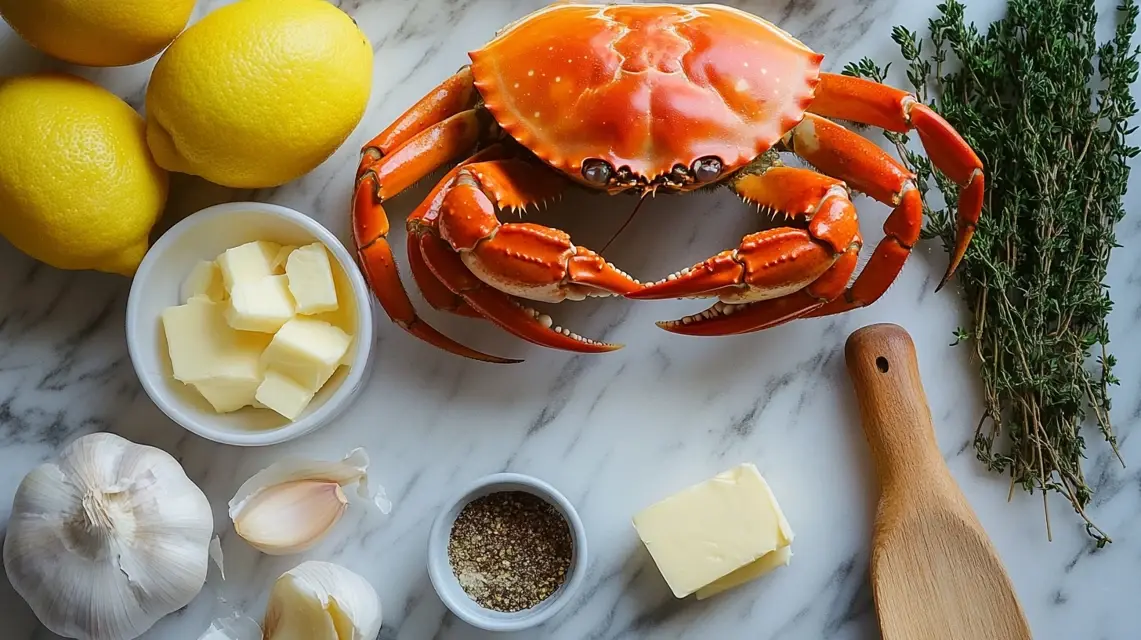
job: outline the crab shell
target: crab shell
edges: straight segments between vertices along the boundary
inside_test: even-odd
[[[548,164],[583,184],[582,169],[585,159],[602,159],[616,169],[625,167],[644,183],[661,179],[679,165],[686,169],[700,158],[714,156],[722,162],[722,178],[761,155],[801,120],[818,84],[821,56],[770,22],[736,9],[717,5],[682,6],[659,4],[628,6],[558,4],[539,11],[503,29],[489,44],[471,53],[473,80],[492,116],[507,133]]]

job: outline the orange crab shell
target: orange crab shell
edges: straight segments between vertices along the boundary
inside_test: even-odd
[[[710,5],[656,5],[622,6],[565,4],[552,6],[508,27],[482,49],[470,53],[475,84],[492,115],[506,132],[547,163],[579,180],[583,160],[596,157],[650,180],[704,156],[719,156],[727,173],[764,153],[801,119],[813,97],[823,57],[768,21],[735,9]]]

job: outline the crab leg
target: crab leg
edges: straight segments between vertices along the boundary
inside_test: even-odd
[[[809,108],[811,112],[827,117],[863,123],[900,133],[915,129],[933,165],[946,175],[961,188],[957,211],[955,248],[946,272],[937,288],[942,288],[953,274],[965,253],[977,225],[983,202],[984,186],[983,166],[977,155],[956,130],[943,118],[906,92],[861,78],[823,72],[816,90],[816,96]],[[852,306],[869,303],[873,300],[855,300]],[[855,176],[851,176],[848,181],[855,184]],[[853,167],[853,171],[870,167]]]
[[[514,335],[542,346],[584,353],[611,351],[619,347],[580,337],[566,329],[552,328],[550,318],[517,304],[509,295],[553,303],[568,299],[582,299],[589,295],[628,294],[642,286],[587,248],[573,245],[565,232],[533,223],[500,223],[495,210],[518,210],[554,199],[565,189],[566,182],[548,169],[517,158],[464,165],[443,199],[438,223],[439,239],[430,234],[421,234],[420,247],[430,269],[455,293],[462,296],[470,306]]]
[[[454,75],[445,80],[406,111],[387,128],[366,145],[365,149],[374,148],[382,155],[386,155],[431,125],[443,121],[456,114],[474,107],[477,96],[474,86],[474,81],[470,66],[464,66]]]
[[[922,223],[922,203],[920,193],[914,183],[914,176],[882,149],[870,141],[827,119],[810,114],[789,133],[785,143],[796,153],[824,173],[842,178],[853,188],[895,208],[882,225],[885,236],[877,246],[861,273],[843,295],[823,307],[808,314],[813,317],[834,314],[870,304],[883,294],[898,275],[920,235]]]
[[[376,147],[366,146],[362,154],[353,202],[353,228],[358,257],[365,277],[386,312],[395,323],[410,333],[438,347],[456,354],[483,361],[500,363],[517,362],[470,349],[446,336],[419,318],[400,279],[391,247],[388,242],[389,222],[382,203],[447,162],[469,153],[479,141],[481,130],[479,113],[468,109],[426,128],[384,156]]]

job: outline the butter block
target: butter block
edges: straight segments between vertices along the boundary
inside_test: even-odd
[[[211,405],[219,413],[225,413],[232,412],[253,404],[255,400],[255,394],[262,381],[258,378],[239,378],[227,376],[204,380],[193,384],[195,388]]]
[[[308,405],[314,396],[314,392],[302,386],[291,378],[271,369],[266,371],[264,379],[256,389],[255,398],[259,405],[270,409],[291,420],[296,419]]]
[[[285,268],[289,284],[289,289],[296,301],[298,314],[309,315],[332,311],[338,308],[337,294],[330,262],[326,248],[319,242],[297,248],[288,257]]]
[[[696,591],[697,600],[703,600],[756,579],[779,567],[788,565],[792,556],[791,546],[786,546],[769,553],[731,573]]]
[[[260,358],[273,337],[268,334],[238,331],[228,325],[224,312],[225,304],[213,302],[205,296],[194,296],[183,305],[165,308],[161,316],[174,378],[190,385],[222,379],[249,381],[261,379],[263,373]]]
[[[228,249],[219,256],[216,261],[221,271],[226,292],[231,292],[236,283],[246,281],[254,281],[274,274],[273,262],[281,248],[279,244],[266,241],[254,241]]]
[[[206,297],[215,302],[220,302],[225,299],[226,293],[222,278],[221,271],[216,262],[203,260],[198,262],[192,269],[182,284],[180,298],[184,303],[193,297],[201,295]]]
[[[639,512],[633,519],[634,527],[675,596],[681,599],[706,587],[705,597],[743,583],[770,570],[767,564],[752,565],[791,545],[794,535],[768,485],[753,464],[745,463],[723,472],[708,480],[685,489]],[[766,562],[779,564],[779,555]]]
[[[281,275],[269,275],[259,279],[238,281],[230,291],[230,300],[226,310],[226,320],[232,328],[245,331],[274,333],[295,316],[295,304],[288,288],[287,276]]]
[[[314,392],[320,389],[339,366],[352,341],[351,337],[341,329],[323,321],[300,317],[295,317],[283,325],[273,337],[262,356],[262,363],[267,370],[272,369],[291,378],[305,388]]]
[[[274,274],[285,274],[285,267],[288,257],[297,247],[293,245],[283,245],[278,251],[271,265],[273,270]]]

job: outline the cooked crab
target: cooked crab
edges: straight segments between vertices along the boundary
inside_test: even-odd
[[[799,318],[834,314],[875,302],[895,279],[920,235],[922,201],[911,173],[878,146],[830,119],[853,121],[899,132],[915,129],[934,165],[961,187],[957,213],[957,242],[941,286],[954,272],[969,243],[981,209],[985,181],[979,157],[943,118],[905,92],[863,79],[820,72],[822,56],[762,18],[720,5],[626,4],[608,5],[559,3],[533,13],[503,29],[489,44],[470,54],[471,62],[420,100],[362,149],[353,204],[354,232],[361,268],[389,316],[408,332],[453,353],[488,361],[508,361],[462,346],[420,319],[402,285],[387,237],[389,224],[382,204],[437,168],[456,163],[408,218],[408,257],[417,287],[434,308],[488,319],[521,338],[548,347],[595,354],[618,347],[578,336],[524,305],[527,300],[554,302],[594,295],[617,295],[632,299],[708,297],[719,301],[704,313],[658,325],[674,333],[709,336],[751,332]],[[580,187],[610,194],[684,192],[721,184],[764,211],[785,216],[787,224],[746,236],[737,246],[652,284],[639,282],[560,230],[524,221],[504,222],[498,216],[554,199],[569,188]],[[861,273],[852,280],[863,241],[850,193],[859,191],[893,207],[881,239]],[[816,169],[784,166],[778,152],[794,153]]]

